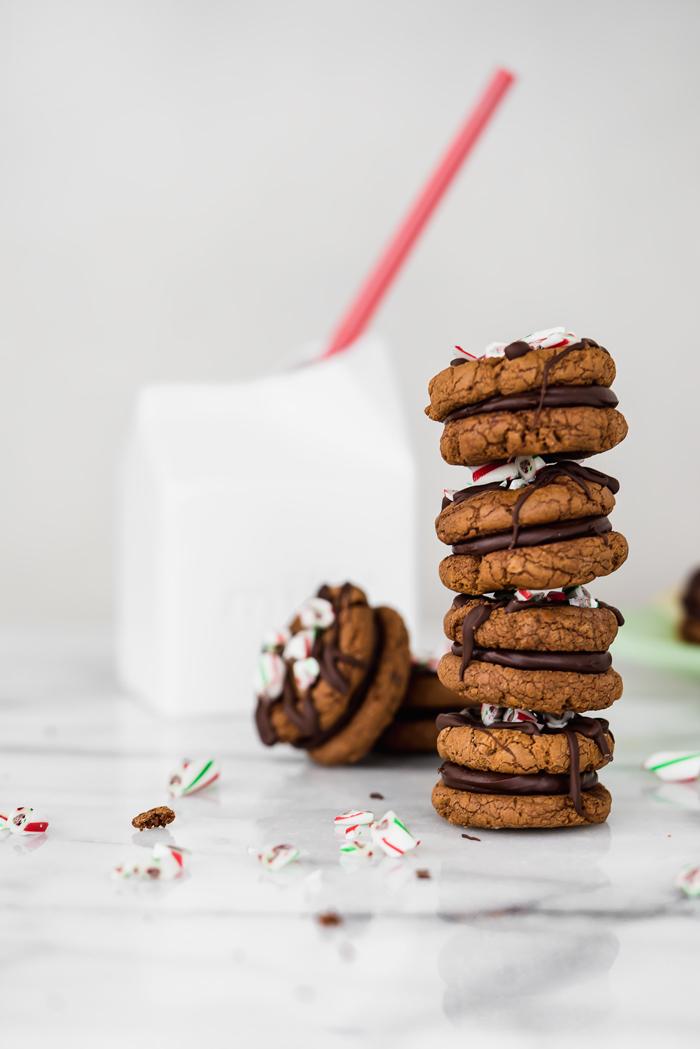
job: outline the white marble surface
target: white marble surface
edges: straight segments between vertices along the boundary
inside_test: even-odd
[[[700,744],[700,684],[629,669],[626,694],[610,717],[619,743],[615,763],[602,777],[615,799],[607,826],[550,832],[473,832],[481,841],[469,841],[435,814],[429,800],[438,760],[371,758],[352,768],[321,770],[290,748],[263,749],[246,718],[166,723],[121,694],[112,681],[108,639],[87,634],[0,635],[0,803],[34,805],[51,819],[48,834],[30,842],[11,836],[0,844],[2,1032],[7,1046],[188,1046],[215,1041],[224,1046],[519,1046],[698,1045],[700,1029],[695,990],[700,950],[700,904],[678,897],[672,878],[683,863],[700,859],[700,803],[693,787],[664,788],[638,765],[652,749]],[[331,818],[351,805],[368,806],[372,790],[386,795],[373,811],[393,808],[422,841],[403,861],[381,860],[349,873],[340,867]],[[175,803],[177,818],[167,831],[133,832],[133,815],[166,800],[167,773],[183,756],[217,755],[224,769],[220,787]],[[109,871],[161,836],[192,850],[191,873],[179,883],[115,884]],[[274,876],[260,872],[245,846],[294,842],[306,851],[303,861]],[[345,920],[338,928],[321,928],[314,915],[335,907]],[[418,867],[430,869],[430,880],[416,879]]]

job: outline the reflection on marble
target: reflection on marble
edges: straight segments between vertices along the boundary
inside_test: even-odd
[[[4,1035],[9,1046],[188,1046],[206,1037],[225,1045],[362,1046],[539,1046],[697,1044],[697,1018],[691,986],[697,965],[700,902],[681,899],[672,884],[681,865],[700,858],[700,807],[694,786],[661,784],[638,766],[654,750],[700,744],[700,685],[672,677],[627,671],[625,697],[610,716],[618,743],[615,762],[602,776],[615,801],[606,826],[564,831],[473,832],[474,842],[436,816],[429,801],[439,759],[368,758],[354,768],[320,769],[291,749],[261,747],[247,718],[164,721],[118,692],[111,678],[109,645],[98,635],[0,636],[0,802],[33,805],[50,819],[49,832],[34,839],[6,834],[0,844],[1,968]],[[383,856],[342,863],[332,817],[351,806],[395,810],[422,843],[402,860]],[[183,846],[192,852],[190,871],[173,882],[118,882],[109,877],[115,865],[137,859],[158,840]],[[170,801],[165,790],[170,769],[186,756],[215,756],[222,764],[222,780],[208,791]],[[245,848],[282,842],[300,846],[303,857],[275,875],[263,870]],[[134,833],[133,815],[169,802],[177,817],[167,828]],[[332,909],[344,918],[339,926],[321,926],[315,916]]]

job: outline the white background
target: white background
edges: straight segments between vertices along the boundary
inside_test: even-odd
[[[488,0],[255,0],[61,0],[0,3],[0,484],[0,618],[6,622],[52,622],[111,617],[114,469],[136,387],[151,380],[230,380],[263,373],[291,349],[330,330],[375,255],[496,64],[509,65],[520,79],[374,322],[393,348],[422,477],[422,572],[425,616],[440,617],[450,601],[436,577],[442,549],[431,532],[443,485],[455,485],[454,473],[438,457],[439,426],[424,418],[427,380],[448,362],[454,342],[471,349],[560,323],[607,346],[618,364],[617,392],[632,432],[625,443],[599,463],[623,482],[614,521],[633,547],[628,565],[594,592],[627,608],[679,581],[700,557],[698,478],[698,226],[700,6],[691,0]],[[289,466],[303,475],[304,453],[296,451]]]

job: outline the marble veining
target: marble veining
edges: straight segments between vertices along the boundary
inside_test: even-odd
[[[6,834],[0,845],[2,1031],[8,1046],[191,1046],[205,1039],[226,1045],[557,1046],[697,1045],[698,1017],[692,988],[698,965],[700,902],[681,899],[672,883],[681,864],[700,859],[700,801],[694,784],[662,784],[638,766],[652,750],[700,745],[700,685],[694,681],[625,667],[626,694],[609,716],[617,741],[615,762],[600,775],[613,794],[613,814],[604,826],[560,831],[471,831],[474,842],[436,815],[429,801],[439,759],[371,757],[351,768],[319,769],[292,748],[264,749],[245,716],[165,721],[120,691],[112,679],[109,638],[96,632],[0,635],[0,803],[33,805],[51,821],[48,833],[35,839]],[[349,806],[396,811],[422,843],[402,860],[376,858],[366,864],[341,865],[331,819]],[[191,871],[176,883],[115,883],[109,871],[159,840],[174,842],[192,851]],[[215,756],[223,766],[220,784],[200,794],[167,802],[167,773],[185,757]],[[262,871],[245,848],[284,841],[301,846],[303,859],[275,875]],[[135,833],[130,819],[147,808],[169,802],[178,816],[168,828]],[[344,918],[340,926],[322,927],[315,916],[332,908]]]

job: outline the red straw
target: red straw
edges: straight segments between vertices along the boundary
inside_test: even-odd
[[[424,227],[514,80],[514,75],[504,69],[499,69],[495,73],[471,113],[448,149],[373,270],[362,287],[335,331],[327,348],[319,359],[327,358],[345,349],[362,333],[398,272]]]

